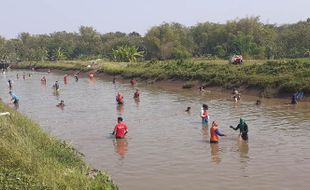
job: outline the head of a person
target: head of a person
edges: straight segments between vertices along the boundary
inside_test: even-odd
[[[122,117],[118,117],[117,120],[118,122],[122,122],[123,120],[123,118]]]
[[[212,122],[212,127],[217,127],[218,125],[219,124],[215,121]]]
[[[240,118],[240,124],[244,124],[245,122],[246,121],[242,118]]]
[[[203,109],[207,110],[208,109],[208,105],[204,104],[202,105]]]
[[[60,103],[63,104],[64,104],[64,100],[61,100]]]
[[[9,91],[10,96],[12,93],[12,91]]]
[[[139,89],[136,89],[136,92],[139,92]]]

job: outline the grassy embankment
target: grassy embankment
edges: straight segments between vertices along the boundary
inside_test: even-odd
[[[138,77],[145,79],[163,80],[170,79],[184,80],[185,84],[184,87],[191,87],[196,83],[193,81],[199,81],[206,86],[216,86],[230,89],[234,87],[252,88],[261,91],[263,96],[273,96],[286,93],[292,93],[298,90],[302,90],[307,93],[310,92],[310,59],[301,59],[297,60],[280,60],[270,61],[256,60],[248,61],[243,65],[234,65],[228,64],[226,60],[196,60],[174,61],[155,61],[135,63],[118,63],[99,61],[96,62],[97,68],[97,72],[105,73],[113,75],[120,75],[127,78]],[[90,70],[86,67],[87,63],[79,61],[69,62],[53,63],[49,62],[43,63],[29,63],[20,65],[19,68],[28,68],[32,67],[39,68],[51,68],[69,70]]]
[[[89,190],[118,189],[112,183],[107,175],[102,172],[92,172],[90,168],[86,165],[79,155],[72,147],[53,138],[47,134],[34,122],[9,108],[0,102],[0,112],[4,112],[8,111],[12,114],[9,116],[0,116],[0,189],[11,190],[15,189],[52,190]]]

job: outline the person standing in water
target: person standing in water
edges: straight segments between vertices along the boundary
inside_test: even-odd
[[[74,74],[75,81],[78,82],[79,79],[77,74]]]
[[[45,85],[46,85],[47,81],[46,77],[44,75],[41,79],[41,83]]]
[[[8,85],[10,90],[12,89],[12,80],[9,79],[8,81]]]
[[[123,119],[122,117],[118,117],[117,122],[118,122],[116,126],[114,128],[114,132],[113,130],[112,135],[115,135],[115,138],[120,139],[125,137],[125,136],[128,132],[128,128],[126,124],[124,122],[123,124]]]
[[[64,84],[67,84],[68,80],[68,74],[65,74],[64,77]]]
[[[218,143],[219,137],[220,136],[226,136],[225,134],[221,133],[218,127],[218,125],[216,121],[213,121],[212,123],[212,127],[210,129],[210,143]]]
[[[124,104],[123,96],[119,93],[118,93],[116,97],[116,100],[118,104]]]
[[[231,126],[229,127],[235,130],[238,130],[239,128],[240,132],[240,137],[245,141],[249,140],[248,139],[248,126],[243,118],[240,118],[240,123],[236,126],[238,127],[233,128],[235,127]]]
[[[202,123],[203,127],[206,127],[208,124],[209,117],[208,112],[208,105],[204,104],[203,103],[201,110],[201,115],[200,115],[202,119]]]
[[[140,96],[139,89],[136,89],[135,94],[134,92],[134,97],[135,99],[139,99]]]
[[[58,90],[59,92],[59,84],[57,80],[53,86],[57,92]]]

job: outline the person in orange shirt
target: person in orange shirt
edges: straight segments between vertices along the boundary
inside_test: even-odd
[[[220,136],[227,136],[222,133],[220,131],[218,127],[218,125],[216,121],[213,121],[212,123],[212,127],[210,129],[210,143],[218,143],[219,137]]]
[[[118,117],[117,121],[118,121],[117,125],[114,128],[114,132],[113,130],[112,135],[116,135],[114,136],[118,139],[124,138],[127,133],[128,133],[128,129],[127,125],[123,123],[123,119],[122,117]]]

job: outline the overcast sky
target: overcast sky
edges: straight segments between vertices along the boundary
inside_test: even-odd
[[[305,20],[310,17],[310,0],[0,0],[1,9],[0,12],[0,35],[7,38],[14,38],[21,32],[28,32],[32,34],[36,34],[51,33],[57,31],[66,31],[70,32],[77,31],[81,25],[94,27],[97,31],[102,33],[119,31],[128,33],[134,31],[138,32],[143,35],[153,26],[159,25],[164,22],[178,22],[187,26],[192,26],[198,23],[207,21],[219,23],[226,23],[226,21],[249,16],[260,16],[262,22],[272,24],[278,24],[293,23],[301,20]]]

